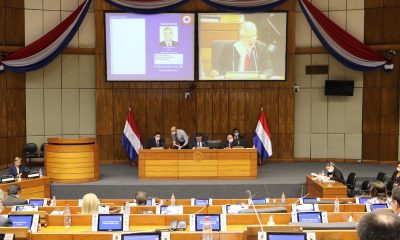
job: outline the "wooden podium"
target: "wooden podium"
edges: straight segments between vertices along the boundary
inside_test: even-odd
[[[309,197],[330,198],[335,198],[337,197],[342,198],[346,198],[348,197],[347,192],[347,186],[339,182],[323,182],[313,179],[312,176],[308,175],[307,177],[306,175],[306,183],[307,193]]]
[[[188,150],[184,149],[180,150],[170,149],[159,149],[149,150],[145,149],[140,151],[139,158],[139,178],[142,179],[255,179],[257,176],[257,153],[256,149],[192,149]]]
[[[66,183],[77,183],[97,181],[99,178],[99,159],[98,146],[95,138],[72,139],[48,138],[48,142],[45,146],[45,163],[47,176],[50,177],[53,182]]]

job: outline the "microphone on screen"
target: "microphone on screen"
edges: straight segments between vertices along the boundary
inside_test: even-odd
[[[248,194],[250,201],[250,203],[254,211],[258,221],[259,225],[261,229],[262,237],[260,239],[264,240],[264,231],[263,226],[260,219],[259,214],[257,211],[253,202],[253,195],[250,190],[246,190],[247,195]]]

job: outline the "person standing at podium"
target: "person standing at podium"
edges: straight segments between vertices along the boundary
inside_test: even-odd
[[[165,142],[163,138],[161,138],[161,136],[160,132],[156,132],[152,138],[148,139],[147,146],[148,149],[155,148],[165,148]]]
[[[21,175],[25,172],[25,168],[24,167],[21,163],[21,158],[19,157],[15,157],[14,161],[14,165],[12,165],[9,169],[8,174],[13,176],[14,177],[21,177]]]
[[[171,136],[174,148],[182,149],[188,148],[189,140],[189,138],[185,131],[181,129],[177,129],[176,126],[172,126],[171,129]]]

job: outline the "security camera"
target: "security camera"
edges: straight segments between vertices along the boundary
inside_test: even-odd
[[[299,92],[300,90],[300,85],[299,87],[296,83],[294,86],[294,92]]]

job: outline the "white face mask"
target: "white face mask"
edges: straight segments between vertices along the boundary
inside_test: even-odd
[[[158,141],[160,140],[160,137],[155,137],[155,140]]]
[[[177,133],[175,132],[171,132],[172,135],[175,135]]]
[[[398,167],[397,170],[398,171],[400,172],[400,167]]]
[[[235,136],[239,136],[239,132],[235,132],[234,134]]]
[[[233,142],[233,139],[228,139],[228,142],[231,143]]]

